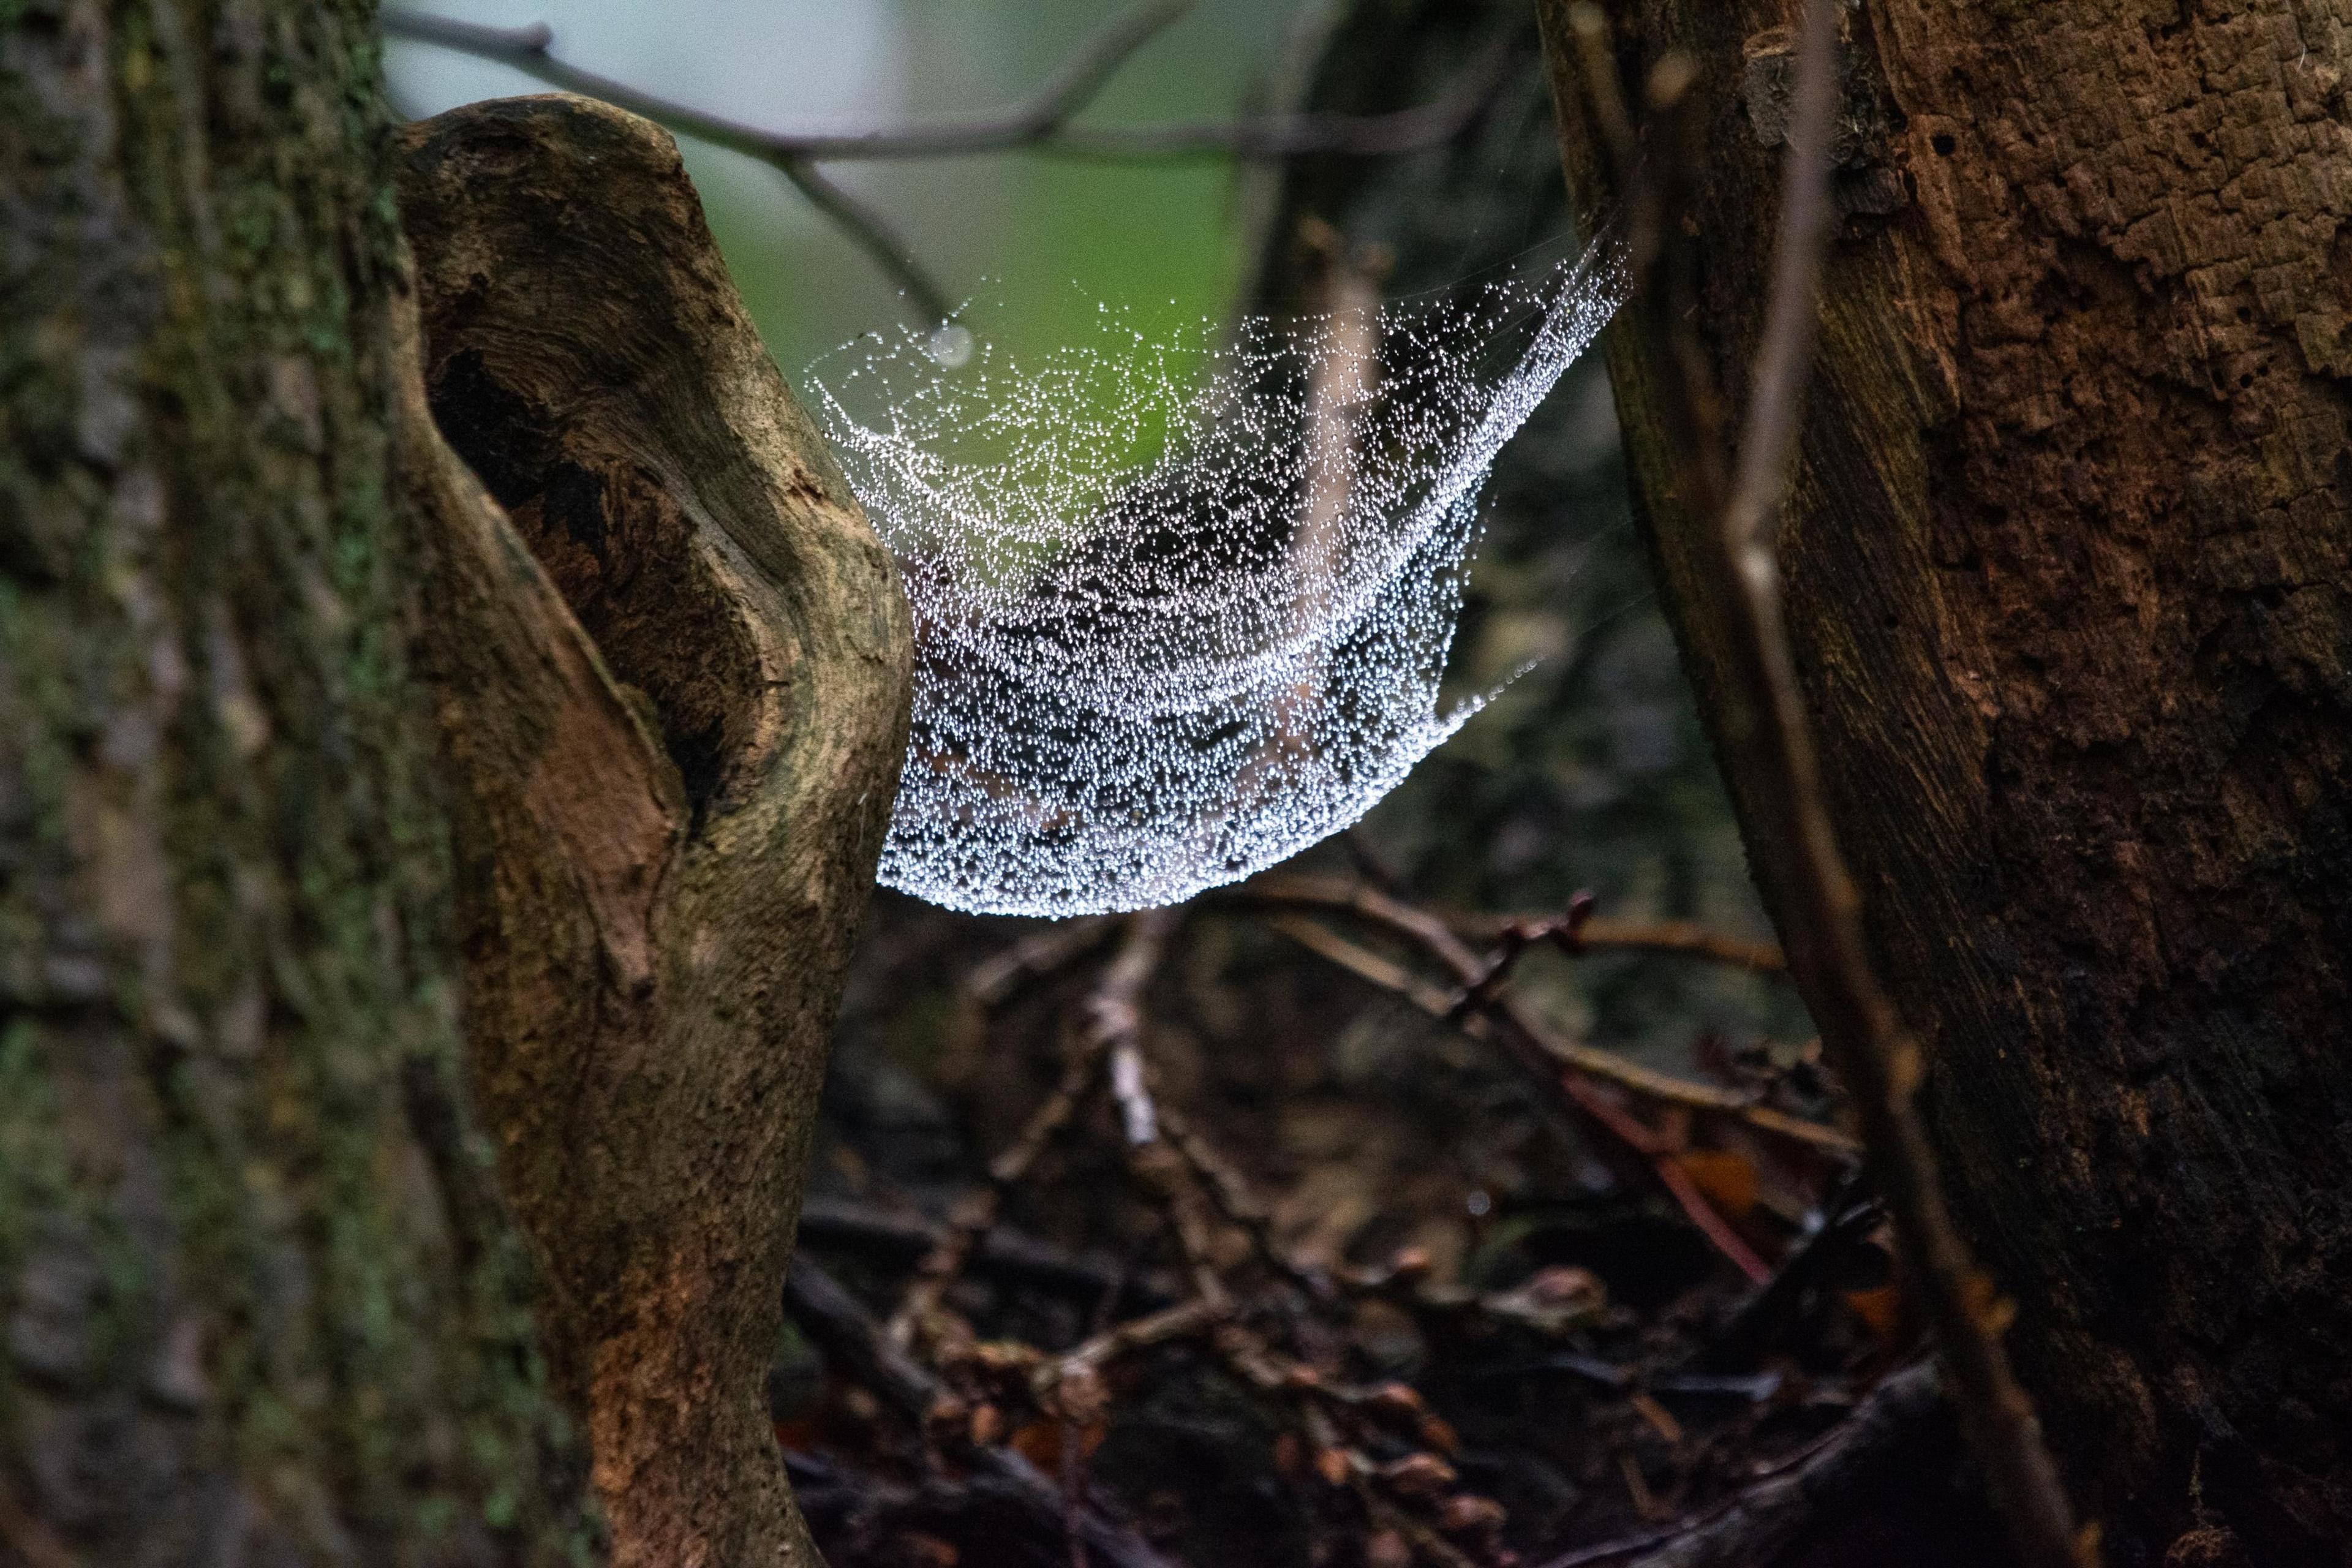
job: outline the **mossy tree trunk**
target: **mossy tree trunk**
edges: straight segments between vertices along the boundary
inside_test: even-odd
[[[612,1559],[649,1567],[812,1562],[760,1404],[827,1026],[892,795],[906,720],[909,628],[892,568],[741,316],[667,136],[623,115],[555,100],[410,144],[408,205],[426,266],[411,275],[370,5],[309,0],[19,0],[0,9],[0,1564],[523,1563]],[[568,340],[499,290],[516,278],[593,331]],[[434,398],[512,519],[445,445],[426,404]],[[514,243],[544,220],[580,243],[552,258]]]
[[[1927,1104],[1971,1237],[2021,1312],[2011,1339],[2089,1515],[2105,1520],[2115,1563],[2340,1563],[2352,1532],[2352,11],[2338,0],[2156,0],[2137,5],[1872,0],[1848,10],[1838,237],[1798,483],[1780,546],[1792,628],[1846,849],[1864,882],[1885,969],[1934,1058]],[[1622,61],[1636,80],[1670,47],[1700,64],[1709,136],[1696,210],[1700,325],[1736,393],[1756,341],[1788,98],[1792,5],[1647,0],[1612,7]],[[1633,323],[1619,324],[1609,351],[1643,524],[1704,713],[1726,713],[1710,582],[1699,576]],[[1610,196],[1560,0],[1544,0],[1570,182],[1591,211]]]
[[[579,1471],[534,1351],[521,1251],[495,1204],[486,1148],[465,1105],[446,843],[430,720],[406,647],[419,520],[393,487],[393,291],[404,261],[385,169],[371,8],[363,5],[34,4],[7,6],[0,41],[0,1562],[32,1565],[221,1563],[557,1563],[581,1544]]]

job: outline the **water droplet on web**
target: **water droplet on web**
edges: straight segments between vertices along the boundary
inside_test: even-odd
[[[971,360],[974,348],[974,337],[969,329],[957,322],[946,322],[930,331],[925,342],[925,351],[930,359],[941,368],[949,370],[960,369]]]
[[[1161,906],[1252,874],[1355,822],[1481,705],[1437,709],[1476,528],[1479,494],[1495,458],[1606,321],[1624,290],[1611,256],[1586,263],[1345,317],[1201,326],[1151,340],[1102,301],[1095,337],[1023,365],[993,352],[987,376],[943,378],[972,357],[973,334],[959,322],[904,336],[845,365],[817,366],[817,408],[865,510],[902,567],[919,643],[911,739],[879,874],[883,883],[952,909],[1061,916]]]

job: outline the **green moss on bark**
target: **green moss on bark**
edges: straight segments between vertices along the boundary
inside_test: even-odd
[[[530,1332],[523,1267],[463,1101],[446,912],[450,875],[426,718],[408,667],[413,525],[390,487],[388,328],[402,247],[386,183],[372,8],[361,4],[19,4],[0,5],[0,1487],[66,1551],[89,1563],[184,1562],[230,1544],[239,1559],[435,1564],[562,1562],[588,1555],[574,1450],[549,1401]]]

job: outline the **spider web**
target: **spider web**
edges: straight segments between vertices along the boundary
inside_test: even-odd
[[[1437,708],[1487,474],[1497,454],[1607,321],[1622,284],[1605,258],[1457,293],[1296,321],[1248,320],[1223,336],[1150,342],[1106,307],[1095,339],[1020,367],[954,325],[854,344],[836,380],[818,366],[818,408],[861,504],[900,563],[915,619],[917,658],[911,742],[878,875],[883,884],[961,911],[1061,916],[1154,908],[1248,876],[1352,824],[1485,703]]]

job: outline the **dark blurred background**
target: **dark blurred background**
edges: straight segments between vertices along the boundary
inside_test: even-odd
[[[1019,153],[825,168],[889,219],[950,298],[974,300],[973,324],[1017,359],[1093,336],[1098,306],[1128,309],[1144,331],[1320,309],[1342,273],[1395,297],[1462,289],[1500,268],[1548,267],[1578,247],[1526,0],[1202,0],[1115,76],[1084,121],[1152,124],[1297,111],[1367,116],[1437,101],[1483,71],[1475,108],[1442,137],[1403,154],[1131,166]],[[1315,1267],[1380,1266],[1413,1248],[1439,1279],[1500,1291],[1559,1268],[1589,1270],[1626,1311],[1591,1348],[1624,1361],[1678,1365],[1702,1354],[1743,1287],[1639,1171],[1462,1035],[1313,955],[1249,912],[1212,895],[1189,910],[1147,997],[1145,1036],[1158,1087],[1265,1198],[1281,1244]],[[1633,533],[1606,380],[1593,360],[1576,366],[1497,463],[1449,683],[1455,698],[1522,676],[1349,835],[1303,855],[1306,868],[1382,886],[1433,910],[1548,915],[1588,890],[1611,918],[1685,920],[1768,941],[1726,803]],[[979,1007],[971,977],[1040,931],[1043,922],[958,916],[880,892],[837,1030],[803,1251],[886,1314],[912,1266],[891,1225],[936,1226],[1052,1088],[1097,967],[1083,958]],[[545,21],[564,60],[761,126],[832,130],[982,113],[1031,91],[1118,8],[1102,0],[683,0],[661,5],[442,0],[438,13],[506,26]],[[1719,1493],[1752,1448],[1819,1428],[1802,1399],[1683,1410],[1717,1436],[1690,1443],[1592,1391],[1571,1356],[1535,1370],[1377,1316],[1347,1325],[1332,1352],[1358,1375],[1411,1379],[1458,1428],[1461,1482],[1507,1505],[1512,1549],[1539,1552],[1643,1527],[1648,1493],[1623,1477],[1632,1462],[1688,1507]],[[1327,1560],[1323,1521],[1280,1464],[1278,1423],[1221,1374],[1179,1357],[1123,1392],[1093,1469],[1159,1544],[1202,1567]],[[1535,951],[1514,989],[1559,1032],[1689,1077],[1760,1076],[1819,1110],[1821,1085],[1803,1077],[1810,1026],[1784,984],[1730,965]],[[857,335],[906,323],[911,312],[875,266],[765,165],[687,142],[685,153],[736,278],[788,378]],[[1120,1143],[1099,1102],[1007,1198],[1013,1229],[1152,1289],[1178,1285],[1161,1218],[1123,1184]],[[1668,1118],[1664,1132],[1730,1181],[1728,1202],[1769,1256],[1821,1222],[1828,1175]],[[415,44],[392,45],[394,90],[410,114],[537,87],[517,73]],[[779,1427],[813,1455],[845,1453],[839,1381],[803,1342],[779,1349]],[[953,1304],[986,1332],[1064,1348],[1089,1327],[1077,1307],[973,1279]],[[1886,1348],[1833,1292],[1775,1354],[1838,1377]],[[1803,1562],[1966,1561],[1977,1535],[1879,1531],[1865,1510],[1857,1542]],[[811,1508],[835,1563],[896,1562],[855,1519]],[[940,1523],[971,1568],[1000,1559]]]

